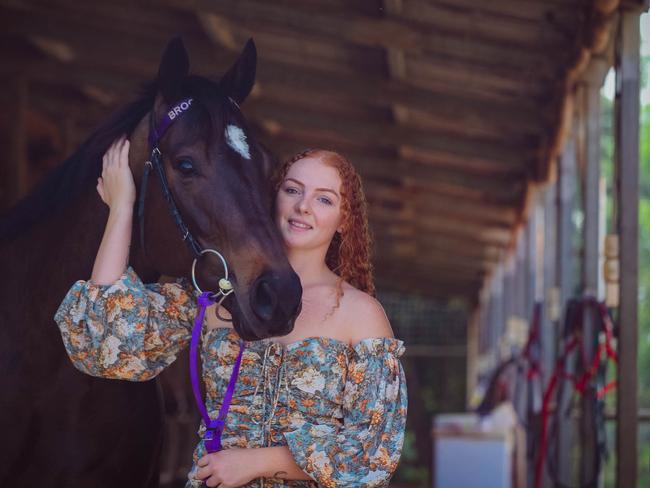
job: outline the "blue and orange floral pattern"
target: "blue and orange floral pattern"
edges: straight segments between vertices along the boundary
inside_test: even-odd
[[[296,462],[314,481],[295,481],[276,479],[253,480],[247,487],[386,487],[397,466],[403,442],[407,407],[406,381],[399,359],[405,350],[402,341],[391,338],[369,338],[353,346],[332,338],[312,337],[283,346],[271,339],[246,343],[239,377],[222,440],[224,448],[251,448],[273,446],[288,446]],[[186,281],[163,284],[144,284],[130,267],[113,285],[100,286],[84,280],[74,283],[55,315],[68,354],[74,365],[83,372],[98,377],[143,381],[153,378],[174,361],[177,355],[189,342],[197,303]],[[224,327],[204,330],[201,353],[203,377],[206,387],[206,405],[211,417],[216,416],[239,349],[239,337],[234,329]],[[193,455],[194,462],[186,487],[200,487],[202,483],[194,479],[197,460],[205,454],[204,444],[199,441]],[[201,423],[199,437],[206,429]]]

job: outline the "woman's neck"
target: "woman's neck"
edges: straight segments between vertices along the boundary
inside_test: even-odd
[[[305,250],[293,250],[289,249],[287,252],[288,259],[292,267],[300,278],[303,288],[307,287],[313,284],[321,284],[334,274],[326,265],[325,260],[327,249],[323,250],[319,249]]]

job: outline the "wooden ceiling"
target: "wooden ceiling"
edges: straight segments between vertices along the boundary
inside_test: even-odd
[[[83,136],[117,104],[129,98],[140,83],[154,77],[162,49],[173,34],[182,34],[196,73],[217,76],[227,68],[248,38],[254,37],[258,50],[258,83],[243,109],[260,136],[282,158],[306,147],[334,148],[348,157],[361,171],[370,205],[370,215],[376,243],[376,273],[380,287],[448,298],[459,296],[475,301],[485,276],[513,245],[514,237],[525,216],[525,208],[533,183],[545,182],[558,149],[571,86],[593,51],[604,50],[618,0],[494,0],[486,2],[471,0],[158,0],[96,2],[69,0],[0,0],[2,80],[24,80],[29,86],[29,109],[66,122]]]

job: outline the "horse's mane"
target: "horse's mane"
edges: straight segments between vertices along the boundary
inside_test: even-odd
[[[50,215],[77,197],[81,192],[93,187],[101,173],[102,156],[113,141],[123,134],[130,134],[153,105],[156,92],[156,83],[149,83],[143,87],[138,97],[133,101],[116,110],[108,119],[101,123],[73,154],[58,167],[49,173],[37,187],[0,218],[0,241],[10,240],[36,223]]]
[[[0,242],[11,240],[38,222],[64,207],[85,191],[94,187],[102,169],[102,157],[113,141],[123,134],[130,135],[140,121],[153,106],[158,88],[157,83],[152,82],[143,86],[135,100],[119,108],[105,121],[96,128],[75,153],[47,175],[35,189],[0,217]],[[203,106],[219,103],[218,99],[223,100],[223,95],[218,94],[218,84],[199,76],[189,76],[181,90],[194,96],[201,101]],[[210,109],[208,123],[213,126],[222,126],[226,116],[221,109],[216,114]],[[195,119],[205,114],[205,111],[191,111],[195,113],[187,119]]]

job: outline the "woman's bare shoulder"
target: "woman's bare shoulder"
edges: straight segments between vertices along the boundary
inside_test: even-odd
[[[345,283],[343,288],[344,293],[341,303],[342,310],[345,322],[349,324],[350,343],[354,344],[366,338],[385,337],[394,337],[391,326],[383,307],[377,299],[365,292]]]

